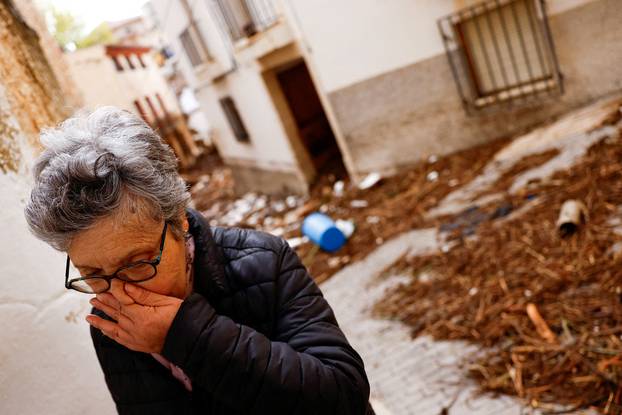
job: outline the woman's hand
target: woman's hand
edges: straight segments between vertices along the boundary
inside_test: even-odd
[[[166,336],[174,318],[180,308],[182,300],[174,297],[170,297],[158,294],[129,283],[124,283],[126,295],[122,298],[116,298],[109,292],[98,295],[90,301],[92,305],[114,319],[117,323],[106,320],[92,314],[86,317],[87,322],[107,336],[131,350],[148,353],[160,353],[163,348]]]

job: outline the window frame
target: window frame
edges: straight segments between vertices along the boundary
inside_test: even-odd
[[[186,57],[194,69],[212,60],[212,56],[204,43],[204,39],[200,30],[196,25],[189,25],[179,34],[178,38]]]
[[[219,99],[219,102],[222,110],[237,141],[243,143],[250,143],[250,136],[243,120],[242,119],[234,100],[231,96],[226,96]]]
[[[563,84],[553,40],[549,29],[544,0],[488,0],[474,6],[462,9],[437,21],[446,51],[446,55],[464,108],[469,114],[501,108],[507,105],[527,104],[548,96],[557,96],[563,94]]]

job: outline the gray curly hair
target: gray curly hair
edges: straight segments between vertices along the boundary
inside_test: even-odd
[[[45,149],[37,160],[34,169],[35,183],[25,210],[25,217],[33,234],[59,251],[67,251],[73,237],[80,232],[91,227],[100,219],[107,217],[123,218],[130,211],[144,213],[154,220],[167,220],[176,239],[183,235],[182,224],[183,214],[190,201],[187,185],[177,172],[177,160],[172,150],[142,119],[127,111],[108,106],[100,108],[90,113],[81,113],[63,122],[56,128],[41,131],[41,141]]]

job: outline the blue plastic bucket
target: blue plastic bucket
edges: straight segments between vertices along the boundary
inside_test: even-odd
[[[313,213],[304,219],[301,232],[322,249],[328,252],[332,252],[336,251],[344,245],[346,241],[344,234],[335,226],[335,222],[329,217],[321,213]]]

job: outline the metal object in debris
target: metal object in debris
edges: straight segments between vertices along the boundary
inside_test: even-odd
[[[302,227],[302,233],[323,250],[329,252],[335,252],[345,244],[346,238],[342,231],[338,229],[334,221],[326,215],[316,212],[306,217],[303,222]]]
[[[567,200],[562,205],[557,223],[557,227],[561,236],[563,237],[568,236],[576,232],[579,226],[587,221],[587,208],[583,202],[576,200]]]

